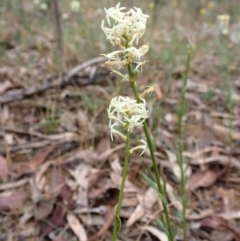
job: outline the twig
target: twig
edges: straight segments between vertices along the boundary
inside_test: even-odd
[[[0,96],[0,104],[5,104],[14,101],[23,99],[30,96],[44,92],[47,90],[60,87],[64,87],[71,84],[71,78],[78,74],[81,71],[87,67],[93,65],[98,64],[105,61],[107,59],[104,57],[97,57],[92,59],[91,59],[83,63],[69,71],[66,75],[62,77],[61,81],[55,80],[56,81],[52,81],[59,76],[56,74],[52,74],[47,77],[39,84],[30,87],[26,89],[11,90],[7,91],[4,95]],[[91,81],[89,78],[80,78],[76,81],[77,83],[75,84],[81,85],[85,85],[94,83],[94,79],[93,77]]]

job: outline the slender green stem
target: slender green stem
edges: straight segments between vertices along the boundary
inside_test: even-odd
[[[160,180],[160,175],[157,164],[154,152],[155,152],[155,146],[152,139],[150,134],[148,128],[146,121],[143,122],[143,127],[144,131],[147,141],[151,156],[152,162],[156,180],[157,185],[159,193],[165,196],[166,196],[165,188],[162,187]],[[141,99],[139,95],[135,80],[134,81],[134,76],[131,65],[128,65],[128,71],[130,79],[130,82],[135,98],[139,104],[141,101]],[[173,231],[170,221],[170,219],[167,206],[164,202],[162,202],[163,204],[164,213],[167,225],[167,228],[169,233],[169,237],[170,241],[175,241]],[[164,177],[162,175],[163,182],[165,183]]]
[[[186,105],[186,100],[185,95],[186,97],[187,84],[188,76],[190,67],[191,51],[192,50],[188,50],[186,66],[185,74],[183,84],[181,95],[180,103],[180,107],[178,113],[178,130],[179,138],[182,138],[182,134],[183,132],[182,127],[182,123],[183,117],[185,113]]]
[[[127,173],[128,169],[129,157],[129,148],[130,136],[130,132],[127,132],[126,137],[125,154],[124,166],[123,168],[122,179],[119,196],[118,198],[118,202],[115,210],[114,223],[114,227],[113,232],[112,241],[116,241],[117,240],[117,236],[120,228],[119,226],[120,220],[120,216],[121,206],[123,198],[124,189]]]
[[[183,207],[182,212],[182,216],[183,220],[182,221],[183,235],[184,241],[187,241],[187,226],[186,211],[188,204],[188,202],[187,197],[185,192],[186,178],[183,160],[183,139],[182,141],[183,133],[183,117],[185,113],[186,109],[186,97],[187,83],[190,66],[191,53],[191,49],[188,50],[186,65],[186,70],[184,78],[182,90],[181,95],[180,104],[178,112],[178,133],[179,137],[178,144],[178,153],[177,158],[180,169],[181,178],[180,183],[180,195],[182,199],[182,203]]]

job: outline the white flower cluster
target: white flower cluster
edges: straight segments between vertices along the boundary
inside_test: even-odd
[[[118,70],[132,64],[135,61],[137,65],[134,70],[134,73],[138,73],[138,69],[148,61],[142,61],[138,62],[141,58],[149,49],[149,45],[147,43],[139,48],[133,46],[134,41],[137,45],[139,40],[145,32],[148,15],[143,14],[141,9],[139,8],[130,9],[128,12],[124,12],[125,7],[121,7],[119,2],[116,7],[112,7],[108,9],[105,9],[107,22],[110,27],[105,27],[105,22],[103,19],[101,27],[107,38],[114,46],[117,45],[122,49],[108,54],[102,54],[108,58],[108,61],[104,64],[110,67],[112,71],[122,77],[122,81],[129,81],[130,77],[126,73],[125,75],[121,74]]]
[[[218,15],[219,27],[222,33],[222,34],[227,35],[229,31],[229,26],[230,16],[226,14],[222,15]]]
[[[37,6],[39,6],[37,7],[43,11],[46,11],[48,9],[48,5],[46,1],[40,0],[34,0],[33,3]]]
[[[143,98],[141,103],[137,103],[137,101],[133,99],[128,98],[130,97],[117,96],[111,100],[110,105],[107,111],[108,111],[109,125],[111,136],[112,141],[113,139],[113,134],[116,134],[120,136],[125,140],[126,140],[126,136],[116,129],[117,127],[121,127],[127,131],[132,132],[134,127],[138,126],[142,126],[143,122],[148,118],[148,112],[146,109],[146,104],[144,99]],[[130,150],[130,153],[138,149],[142,149],[142,153],[139,155],[142,155],[146,149],[147,148],[147,144],[142,138],[140,141],[142,144]]]
[[[73,12],[78,13],[79,12],[81,7],[81,3],[77,0],[72,0],[74,1],[71,1],[70,7],[72,11]]]
[[[116,7],[112,7],[108,9],[105,9],[107,21],[110,27],[105,27],[104,24],[104,19],[102,22],[102,29],[106,35],[107,39],[115,46],[116,45],[121,45],[125,47],[126,43],[130,46],[132,45],[135,40],[137,45],[140,37],[144,34],[146,26],[146,22],[148,17],[148,15],[143,14],[141,9],[139,8],[130,9],[127,13],[122,11],[126,9],[125,7],[120,7],[120,3],[118,3]],[[112,19],[113,23],[111,21]]]

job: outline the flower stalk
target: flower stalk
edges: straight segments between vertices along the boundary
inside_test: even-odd
[[[149,131],[146,121],[143,122],[143,127],[146,138],[150,152],[151,158],[155,176],[156,181],[159,193],[166,197],[166,192],[165,188],[163,188],[161,183],[160,180],[160,175],[155,156],[154,151],[155,153],[155,144],[154,144],[150,134]],[[175,241],[173,231],[171,225],[169,214],[167,206],[164,202],[162,202],[164,211],[165,218],[166,222],[170,241]],[[130,80],[131,87],[134,94],[135,98],[138,102],[141,102],[136,84],[136,83],[133,79],[131,82]],[[132,75],[131,69],[132,70],[131,66],[128,66],[129,76],[133,76]],[[164,185],[165,185],[165,180],[163,176],[161,175]]]
[[[124,187],[126,178],[128,163],[130,154],[140,149],[142,150],[141,155],[145,152],[146,148],[148,147],[150,151],[154,173],[155,174],[150,181],[156,185],[159,196],[162,199],[164,214],[161,218],[166,228],[169,241],[174,241],[175,239],[167,205],[166,183],[163,175],[160,175],[155,155],[155,143],[149,131],[146,121],[148,117],[148,112],[146,109],[146,102],[144,98],[147,94],[150,94],[153,90],[152,85],[141,94],[139,94],[136,81],[136,77],[143,66],[148,61],[140,59],[149,51],[149,45],[145,44],[140,47],[137,47],[139,40],[145,32],[148,15],[143,14],[141,8],[133,8],[126,12],[124,11],[126,7],[120,7],[120,3],[115,7],[105,9],[107,22],[108,26],[105,25],[105,21],[103,20],[101,25],[102,29],[105,34],[107,39],[111,42],[113,46],[118,46],[119,50],[113,52],[108,54],[102,54],[108,59],[105,63],[113,72],[122,78],[122,82],[126,82],[129,83],[134,94],[135,99],[131,99],[128,97],[118,96],[113,98],[108,109],[109,125],[111,137],[113,141],[113,135],[118,135],[124,140],[126,144],[122,183],[121,184],[119,197],[114,219],[114,227],[112,241],[116,241],[119,228],[120,219],[119,218],[120,213]],[[135,127],[142,127],[145,134],[146,140],[140,139],[141,144],[130,148],[129,141],[130,134],[134,131]],[[126,69],[125,73],[121,73],[121,69]],[[135,66],[133,69],[133,64],[137,64]]]
[[[187,180],[186,171],[183,154],[184,147],[183,144],[183,117],[186,111],[186,97],[187,83],[190,66],[190,65],[192,46],[190,46],[188,50],[187,57],[185,75],[184,77],[182,89],[180,103],[178,111],[178,146],[177,161],[180,168],[180,184],[179,193],[181,197],[182,201],[182,226],[181,224],[183,231],[183,241],[187,241],[187,223],[186,212],[188,204],[188,199],[185,190],[185,188]]]
[[[121,207],[123,198],[124,188],[127,175],[129,160],[129,148],[130,132],[127,132],[126,137],[125,151],[124,168],[123,166],[122,180],[119,194],[118,201],[115,211],[114,222],[114,226],[112,238],[112,241],[116,241],[117,240],[117,236],[121,225],[120,216]]]

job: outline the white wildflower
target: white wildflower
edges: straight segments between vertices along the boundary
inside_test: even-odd
[[[67,19],[69,18],[69,14],[67,13],[63,13],[62,15],[62,19],[66,20]]]
[[[141,98],[145,98],[146,95],[151,95],[151,94],[154,90],[154,86],[146,86],[146,89],[141,95],[140,94]]]
[[[149,45],[144,45],[138,49],[134,47],[130,47],[125,49],[126,55],[126,57],[129,57],[131,59],[136,59],[134,58],[140,59],[148,50],[147,46]]]
[[[119,2],[116,7],[112,7],[108,9],[105,9],[107,22],[110,27],[106,27],[103,20],[101,25],[102,29],[106,35],[107,39],[114,45],[120,45],[125,46],[127,43],[130,47],[135,40],[137,45],[139,40],[145,32],[146,27],[146,23],[148,15],[143,14],[141,9],[134,7],[134,9],[130,9],[128,12],[124,12],[125,7],[121,7]]]
[[[137,146],[129,150],[130,154],[132,154],[135,150],[142,149],[142,153],[141,151],[140,156],[145,152],[147,148],[147,144],[145,140],[141,139],[140,141],[142,144],[142,145]]]
[[[115,126],[118,126],[118,123],[115,123],[110,126],[110,132],[112,142],[113,140],[113,134],[116,134],[120,136],[124,141],[126,140],[126,136],[119,131],[115,129]]]
[[[33,0],[33,3],[36,5],[38,5],[42,2],[39,0]]]
[[[39,6],[39,8],[44,11],[46,11],[48,9],[48,5],[47,4],[43,2],[44,3],[40,3]]]
[[[81,3],[79,1],[75,0],[73,0],[70,5],[71,10],[76,13],[78,13],[79,12],[81,7]]]
[[[224,35],[228,34],[229,30],[229,26],[230,16],[226,14],[222,15],[218,15],[219,27],[223,35],[224,33]]]
[[[148,62],[149,61],[145,60],[141,62],[135,62],[137,65],[134,70],[134,73],[138,73],[139,72],[139,68],[140,68],[140,72],[142,72],[142,66]]]
[[[120,50],[107,54],[100,54],[108,58],[108,60],[109,61],[105,62],[105,65],[109,66],[110,68],[114,68],[119,69],[124,68],[128,63],[126,57],[125,59],[121,59],[120,55],[124,54],[124,51]]]
[[[129,82],[130,80],[130,78],[128,74],[123,75],[123,74],[118,71],[117,71],[113,69],[110,70],[114,73],[115,73],[121,77],[122,77],[122,80],[120,81],[125,82]]]
[[[146,109],[146,104],[144,99],[143,98],[141,103],[136,103],[138,102],[134,99],[130,99],[129,97],[117,96],[111,100],[109,107],[107,110],[109,119],[109,126],[112,140],[113,138],[113,134],[117,134],[121,136],[121,134],[123,138],[125,137],[122,133],[115,129],[118,127],[121,127],[129,132],[133,131],[134,127],[138,126],[142,126],[143,122],[148,118],[148,113]]]

